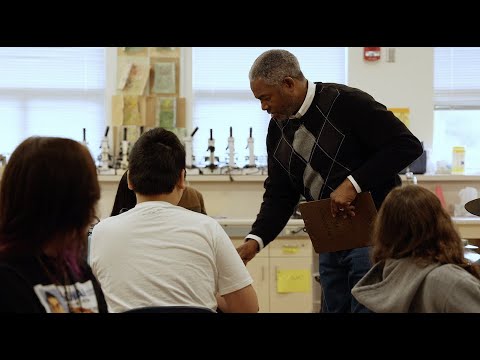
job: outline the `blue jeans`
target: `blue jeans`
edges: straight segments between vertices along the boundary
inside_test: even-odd
[[[320,281],[322,289],[322,307],[321,312],[328,313],[367,313],[371,311],[358,303],[351,293],[353,287],[367,272],[371,266],[371,262],[369,256],[370,247],[363,247],[354,249],[328,253],[319,254],[319,267]]]

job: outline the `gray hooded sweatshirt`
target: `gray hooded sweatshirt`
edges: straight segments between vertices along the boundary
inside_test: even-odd
[[[424,266],[419,265],[410,258],[389,259],[383,264],[377,263],[371,269],[352,289],[352,295],[362,304],[374,312],[383,313],[397,313],[416,312],[429,313],[434,312],[443,313],[466,312],[476,313],[480,311],[480,280],[475,277],[459,266],[451,264],[441,265],[437,263]]]

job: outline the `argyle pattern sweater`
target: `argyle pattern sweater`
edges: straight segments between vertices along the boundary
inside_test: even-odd
[[[288,221],[301,194],[309,201],[326,198],[351,174],[363,191],[370,191],[377,207],[379,207],[390,190],[401,183],[398,173],[421,155],[423,151],[421,143],[394,114],[368,94],[358,89],[339,84],[329,83],[316,83],[314,100],[302,118],[282,121],[271,118],[267,134],[268,176],[264,184],[265,192],[259,213],[250,233],[261,237],[265,246],[276,238]]]

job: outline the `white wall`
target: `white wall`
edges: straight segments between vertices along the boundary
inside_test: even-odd
[[[196,181],[188,181],[189,185],[200,191],[203,196],[207,212],[210,216],[234,218],[247,218],[251,219],[255,218],[259,210],[263,197],[263,181],[239,182],[214,182]],[[100,181],[101,193],[101,198],[97,207],[97,215],[102,219],[110,216],[119,182],[109,181]]]
[[[192,47],[181,48],[181,63],[180,82],[180,86],[179,93],[181,97],[185,97],[185,105],[186,127],[189,131],[193,130],[192,127],[192,96],[193,92],[192,85]]]
[[[364,61],[363,56],[363,47],[351,47],[348,54],[348,85],[364,90],[386,106],[390,108],[405,107],[410,108],[410,129],[420,140],[424,141],[424,148],[431,148],[433,141],[433,47],[395,47],[395,63],[387,62],[387,47],[382,47],[381,59],[374,62]]]
[[[433,131],[433,48],[408,48],[396,48],[396,59],[394,63],[386,62],[386,48],[382,48],[382,57],[378,62],[372,63],[363,61],[363,48],[349,48],[348,55],[348,85],[357,87],[369,93],[387,107],[410,107],[410,129],[419,139],[424,141],[426,148],[431,148]],[[259,209],[263,193],[263,183],[224,183],[192,182],[192,186],[203,192],[208,213],[213,216],[242,217],[254,218]],[[187,128],[191,131],[191,82],[191,48],[183,48],[182,53],[182,64],[180,92],[182,96],[186,97],[186,120]],[[109,48],[107,55],[108,76],[107,83],[107,106],[110,110],[111,97],[115,92],[116,64],[116,54],[117,48]],[[117,183],[102,183],[102,198],[99,205],[101,217],[108,216],[112,206],[117,187]]]
[[[112,109],[112,96],[116,94],[116,88],[117,66],[117,47],[106,47],[106,78],[105,101],[105,108],[106,118],[105,125],[107,126],[111,125]],[[113,131],[109,131],[109,138],[110,144],[113,144]]]
[[[381,60],[374,62],[363,61],[363,47],[350,47],[348,51],[348,66],[347,73],[348,85],[359,88],[369,93],[387,107],[410,107],[410,130],[421,140],[425,142],[425,148],[431,148],[433,141],[433,47],[395,47],[395,63],[387,62],[387,47],[382,48]],[[192,117],[192,97],[191,48],[181,48],[180,96],[186,97],[186,127],[191,131]],[[108,47],[107,54],[106,123],[111,124],[111,96],[115,94],[117,47]]]

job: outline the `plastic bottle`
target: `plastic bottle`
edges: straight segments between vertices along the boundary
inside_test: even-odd
[[[461,146],[454,146],[452,150],[452,164],[451,173],[454,174],[464,174],[465,170],[465,147]]]

